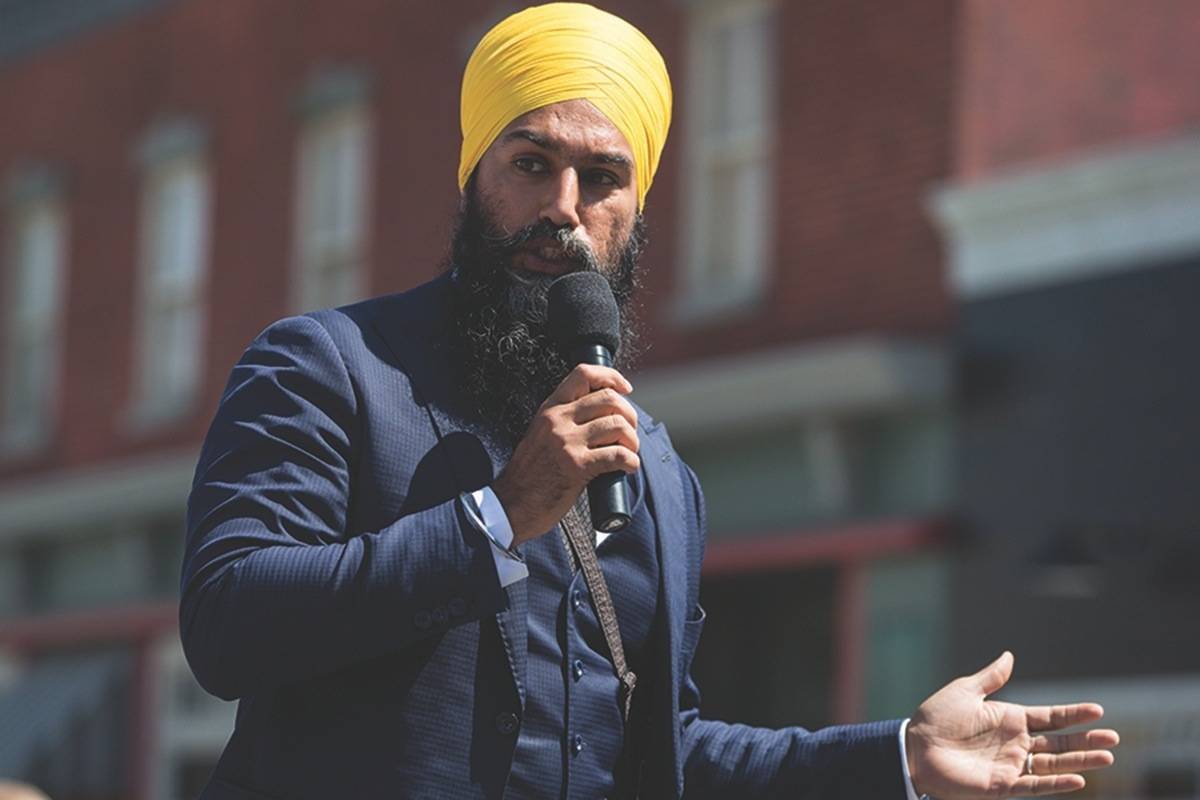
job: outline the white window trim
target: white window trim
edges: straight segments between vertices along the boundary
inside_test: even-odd
[[[934,342],[862,335],[807,343],[641,371],[635,377],[638,402],[656,417],[670,420],[672,437],[677,442],[703,440],[716,429],[728,434],[778,424],[783,420],[799,420],[825,416],[841,417],[874,411],[947,406],[951,384],[951,357],[945,347]]]
[[[969,300],[1055,285],[1159,264],[1168,259],[1200,254],[1200,136],[1191,135],[1163,142],[1129,145],[1109,152],[933,191],[928,203],[946,240],[951,285],[957,295]]]
[[[718,147],[701,137],[707,108],[706,89],[699,77],[707,72],[707,51],[703,38],[712,27],[753,15],[777,13],[774,0],[708,0],[686,4],[689,18],[687,36],[687,98],[683,147],[683,165],[679,250],[682,259],[676,272],[678,287],[670,318],[679,325],[703,324],[746,313],[761,304],[773,271],[777,221],[774,214],[774,180],[769,177],[764,186],[763,207],[769,215],[765,222],[764,261],[750,274],[723,284],[708,283],[697,274],[704,242],[699,223],[707,218],[707,201],[703,176],[706,171],[703,162],[720,157],[738,161],[762,158],[770,163],[774,151],[777,122],[776,99],[769,87],[765,99],[766,127],[755,135],[729,139]],[[766,65],[777,74],[778,64]],[[720,155],[708,151],[716,148]]]
[[[46,540],[85,537],[98,521],[111,520],[120,525],[137,518],[153,518],[178,512],[186,502],[196,464],[195,446],[60,471],[50,476],[38,475],[11,480],[0,486],[0,548],[33,538]]]
[[[140,142],[134,158],[142,170],[138,233],[138,306],[131,388],[132,401],[126,420],[126,427],[133,433],[151,432],[181,420],[197,408],[205,377],[205,343],[209,321],[207,302],[210,277],[214,203],[210,165],[207,155],[207,131],[191,118],[176,118],[157,123]],[[156,215],[154,187],[176,170],[196,170],[201,181],[202,195],[199,225],[200,230],[198,275],[190,297],[177,300],[180,305],[196,307],[199,316],[195,360],[196,370],[190,390],[184,396],[168,395],[148,391],[145,383],[152,316],[164,304],[152,296],[155,290],[151,280]]]
[[[17,233],[35,213],[43,212],[51,214],[58,231],[59,245],[52,318],[43,334],[51,340],[49,347],[51,364],[43,391],[44,415],[18,424],[10,423],[6,410],[0,409],[0,460],[9,460],[28,456],[41,451],[51,443],[57,429],[64,356],[65,320],[64,307],[69,276],[70,252],[69,220],[64,195],[64,179],[58,171],[43,165],[25,165],[15,172],[7,185],[4,263],[5,296],[10,304],[13,296],[17,253]],[[11,321],[12,307],[6,309],[3,341],[2,368],[7,375],[14,345],[11,341],[15,326]]]

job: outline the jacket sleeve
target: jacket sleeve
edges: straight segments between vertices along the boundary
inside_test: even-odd
[[[794,800],[859,800],[866,798],[904,800],[907,796],[901,767],[898,736],[902,720],[830,727],[814,731],[798,727],[770,729],[700,718],[700,690],[691,676],[691,663],[705,618],[696,595],[688,598],[694,610],[684,625],[679,701],[685,798],[691,800],[740,796]],[[689,520],[698,536],[689,568],[698,574],[703,555],[706,522],[704,499],[696,475],[686,465],[685,492],[694,519]],[[698,588],[698,577],[691,584]]]
[[[298,316],[271,325],[247,349],[231,375],[203,447],[188,502],[187,535],[181,583],[180,631],[185,653],[201,686],[219,697],[234,700],[408,646],[462,622],[500,610],[504,598],[487,541],[472,527],[457,499],[400,518],[380,530],[347,536],[348,514],[358,423],[355,387],[338,350],[320,321]]]

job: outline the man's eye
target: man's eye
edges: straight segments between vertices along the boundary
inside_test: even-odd
[[[606,186],[615,186],[619,185],[619,181],[616,176],[609,172],[600,170],[594,170],[587,173],[586,177],[589,182],[594,184]]]
[[[528,157],[521,157],[514,160],[514,165],[523,172],[536,173],[545,171],[545,166],[540,160]]]

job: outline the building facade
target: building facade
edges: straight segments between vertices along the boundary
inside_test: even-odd
[[[645,342],[634,397],[665,423],[706,489],[711,526],[702,599],[710,616],[695,667],[708,715],[761,724],[818,724],[906,714],[945,679],[1013,646],[1031,698],[1077,676],[1124,681],[1098,688],[1116,697],[1167,691],[1144,674],[1197,672],[1196,651],[1177,640],[1195,603],[1185,569],[1195,508],[1186,487],[1194,382],[1180,370],[1191,351],[1197,193],[1187,39],[1199,23],[1191,5],[1161,0],[1162,19],[1107,2],[1100,21],[1080,2],[1038,3],[715,0],[613,1],[599,4],[631,20],[659,46],[673,75],[674,126],[646,209],[651,241],[643,262]],[[200,443],[231,366],[257,332],[278,317],[415,286],[443,271],[457,200],[458,82],[474,41],[517,4],[465,0],[448,9],[367,0],[218,3],[211,0],[0,2],[0,267],[0,774],[36,781],[59,798],[192,798],[231,731],[234,709],[197,688],[179,651],[176,612],[184,504]],[[1120,778],[1133,787],[1179,778],[1186,756]],[[1157,543],[1134,579],[1115,567],[1146,535]],[[1094,612],[1120,625],[1071,626]],[[1014,573],[1037,573],[1013,590]]]
[[[1088,779],[1090,796],[1100,798],[1200,797],[1200,643],[1190,634],[1200,603],[1197,581],[1200,505],[1190,477],[1197,473],[1197,345],[1196,297],[1200,297],[1200,103],[1190,81],[1200,61],[1188,43],[1200,30],[1196,5],[1166,0],[1136,9],[1106,0],[1049,4],[1017,0],[1007,3],[967,2],[963,9],[964,52],[958,93],[954,177],[931,195],[931,206],[947,241],[947,274],[958,308],[957,507],[966,540],[951,568],[949,626],[955,670],[967,670],[1002,645],[1017,652],[1017,677],[1007,696],[1032,703],[1067,694],[1099,700],[1123,739],[1113,768]]]

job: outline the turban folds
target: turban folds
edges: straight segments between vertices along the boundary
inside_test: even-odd
[[[584,3],[559,2],[528,8],[501,21],[484,36],[471,55],[464,74],[461,98],[462,147],[458,175],[460,192],[488,147],[510,122],[529,111],[566,100],[587,99],[625,136],[633,152],[640,210],[652,182],[670,124],[672,96],[669,78],[663,58],[647,37],[623,19]]]

